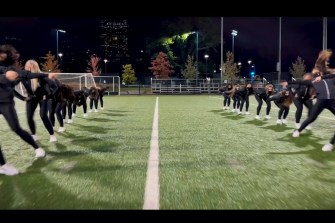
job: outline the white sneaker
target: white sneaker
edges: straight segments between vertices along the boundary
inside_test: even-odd
[[[235,112],[235,109],[232,109],[231,112]]]
[[[86,113],[85,112],[83,116],[84,118],[88,117],[88,114]]]
[[[248,112],[245,112],[245,115],[250,115],[250,112],[246,111]]]
[[[57,140],[56,136],[54,135],[50,135],[50,142],[56,142]]]
[[[311,130],[312,128],[311,124],[310,124],[307,126],[306,127],[307,130]]]
[[[70,124],[71,123],[73,123],[73,119],[70,119],[66,122]]]
[[[1,166],[0,167],[0,174],[2,174],[10,176],[17,175],[19,172],[15,167],[7,163],[8,164],[5,164]]]
[[[237,114],[241,114],[242,113],[239,109],[237,112]]]
[[[278,124],[282,124],[282,120],[278,119],[277,119],[276,123]]]
[[[294,138],[295,136],[295,138],[300,136],[300,132],[297,130],[295,130],[292,135]]]
[[[322,151],[327,152],[328,152],[332,151],[334,146],[332,144],[328,143],[326,144],[322,147]]]
[[[99,109],[103,110],[105,108],[102,107]]]
[[[288,122],[287,119],[282,119],[282,123],[285,124],[289,123]]]
[[[35,150],[35,158],[40,158],[45,157],[46,154],[45,153],[44,149],[40,148],[39,148]]]
[[[61,133],[65,132],[65,127],[59,127],[58,132]],[[51,140],[51,139],[50,138],[50,140]]]
[[[37,136],[35,135],[31,135],[35,142],[36,140],[37,142]]]
[[[72,117],[75,117],[75,113],[74,114],[73,112]]]
[[[91,108],[88,112],[89,112],[89,113],[93,111]]]
[[[301,123],[295,123],[296,129],[299,129],[301,127]]]
[[[259,115],[257,115],[256,114],[255,119],[260,120],[261,119]]]
[[[230,108],[228,107],[226,107],[226,110],[230,110]]]
[[[94,112],[98,112],[98,110],[96,109],[94,109]]]
[[[268,121],[271,117],[268,115],[266,115],[265,119],[266,118]]]

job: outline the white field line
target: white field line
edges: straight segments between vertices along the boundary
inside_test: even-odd
[[[159,148],[158,125],[158,117],[159,119],[158,110],[158,97],[156,97],[156,102],[154,115],[153,122],[152,133],[150,147],[150,151],[148,163],[147,176],[145,189],[144,202],[143,209],[146,210],[158,210],[159,208]]]

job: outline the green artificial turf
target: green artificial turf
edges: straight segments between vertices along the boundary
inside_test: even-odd
[[[287,126],[275,124],[278,110],[272,103],[271,120],[265,121],[265,106],[261,112],[262,120],[255,120],[256,102],[253,96],[250,97],[250,116],[244,116],[222,110],[222,95],[202,95],[200,96],[159,96],[159,157],[160,209],[335,209],[335,152],[324,153],[321,148],[332,136],[335,130],[335,118],[330,112],[324,111],[314,124],[312,131],[304,131],[299,138],[293,138],[295,105],[292,105]],[[37,113],[35,114],[38,142],[47,152],[46,158],[35,161],[33,149],[11,132],[3,118],[0,118],[1,145],[8,162],[14,165],[23,173],[12,177],[0,175],[0,209],[142,209],[154,110],[156,96],[105,96],[105,109],[96,113],[90,113],[87,119],[82,118],[82,108],[79,108],[73,124],[66,124],[66,133],[56,133],[58,140],[56,144],[49,143],[49,137]],[[22,126],[27,129],[23,103],[16,103]],[[304,112],[302,120],[307,116]]]
[[[105,109],[90,113],[88,118],[83,118],[83,110],[79,107],[73,124],[65,124],[66,133],[56,133],[59,142],[53,144],[49,142],[49,137],[42,123],[37,110],[35,117],[37,128],[38,142],[46,151],[48,157],[34,161],[34,153],[33,149],[10,131],[3,118],[0,118],[1,142],[3,150],[8,162],[14,165],[23,173],[12,177],[0,175],[0,209],[142,209],[143,203],[144,191],[152,125],[152,120],[155,102],[155,97],[126,97],[114,96],[104,98]],[[18,102],[17,107],[23,129],[28,129],[22,103]],[[56,126],[58,130],[58,124],[56,120]]]
[[[291,136],[294,129],[294,104],[290,113],[288,126],[275,125],[278,110],[274,104],[271,114],[272,118],[268,121],[254,119],[256,108],[256,100],[251,96],[250,116],[244,116],[222,110],[222,96],[174,97],[160,96],[160,120],[159,124],[160,146],[160,177],[161,209],[335,209],[335,152],[327,153],[321,151],[322,146],[333,135],[335,121],[331,113],[324,111],[313,127],[312,132],[303,133],[299,139]],[[262,108],[261,114],[264,118],[265,108]]]

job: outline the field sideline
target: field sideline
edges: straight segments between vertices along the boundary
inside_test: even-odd
[[[335,130],[335,117],[328,111],[324,111],[314,124],[312,131],[304,131],[299,138],[293,138],[295,106],[292,104],[287,126],[276,124],[278,109],[273,103],[269,121],[254,119],[256,108],[256,100],[251,96],[250,115],[238,115],[229,111],[222,111],[222,95],[200,95],[195,96],[159,96],[158,128],[159,160],[159,209],[334,209],[335,163],[335,152],[326,153],[321,151],[322,145],[328,142]],[[151,145],[156,96],[105,96],[105,108],[97,113],[89,113],[88,119],[82,118],[82,108],[79,108],[73,124],[66,124],[66,133],[56,133],[59,142],[52,144],[48,142],[49,138],[36,110],[35,118],[37,125],[38,143],[48,152],[45,159],[34,161],[34,150],[11,132],[1,115],[0,118],[1,144],[8,162],[16,166],[23,174],[11,177],[0,175],[0,209],[143,209],[149,157]],[[21,125],[27,130],[24,103],[17,101],[17,108]],[[265,117],[265,106],[261,112],[261,118]],[[304,112],[302,120],[307,116]]]

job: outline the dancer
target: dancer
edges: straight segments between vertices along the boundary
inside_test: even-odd
[[[332,54],[330,50],[321,51],[317,60],[314,68],[312,72],[315,76],[320,76],[319,81],[304,81],[303,83],[314,87],[316,91],[317,95],[317,100],[310,113],[309,117],[301,124],[300,128],[296,129],[293,133],[292,137],[299,137],[301,132],[310,124],[314,122],[322,111],[326,108],[330,111],[335,115],[335,85],[333,79],[326,79],[324,75],[332,70],[328,67],[327,63]]]
[[[230,105],[231,101],[231,97],[230,94],[232,93],[233,85],[231,83],[227,84],[222,90],[222,93],[224,98],[223,103],[223,109],[225,110],[229,110]]]
[[[248,115],[250,114],[249,109],[249,96],[252,92],[252,86],[249,82],[245,87],[241,88],[239,92],[238,91],[238,96],[240,100],[240,105],[239,109],[238,114],[241,114],[243,110],[244,102],[246,105],[246,110],[245,114]]]
[[[289,109],[291,104],[292,104],[293,98],[294,97],[292,92],[287,88],[283,88],[280,92],[274,95],[271,95],[268,99],[268,101],[274,101],[274,102],[279,109],[278,116],[278,118],[276,122],[278,124],[287,124],[287,119],[286,119],[289,113]]]
[[[104,92],[110,87],[106,86],[108,87],[97,87],[99,96],[100,104],[101,108],[99,109],[103,110],[103,100]]]
[[[271,95],[275,93],[274,87],[272,84],[268,83],[267,83],[264,88],[256,89],[255,92],[255,97],[258,103],[255,119],[260,120],[260,114],[259,116],[262,106],[264,100],[267,105],[266,112],[266,118],[268,121],[271,117],[269,116],[271,109],[271,102],[267,100]]]
[[[54,131],[50,120],[48,116],[47,102],[54,94],[57,90],[57,85],[51,83],[55,83],[53,82],[46,78],[42,79],[33,79],[29,82],[33,90],[34,96],[31,100],[27,101],[26,106],[26,111],[28,123],[32,136],[36,142],[37,138],[36,133],[36,127],[35,123],[33,119],[34,113],[39,104],[40,110],[40,116],[42,120],[45,127],[49,133],[50,137],[50,142],[56,142],[57,140],[56,136],[54,135]],[[31,71],[35,73],[41,73],[38,63],[34,60],[28,60],[25,65],[25,70]]]

